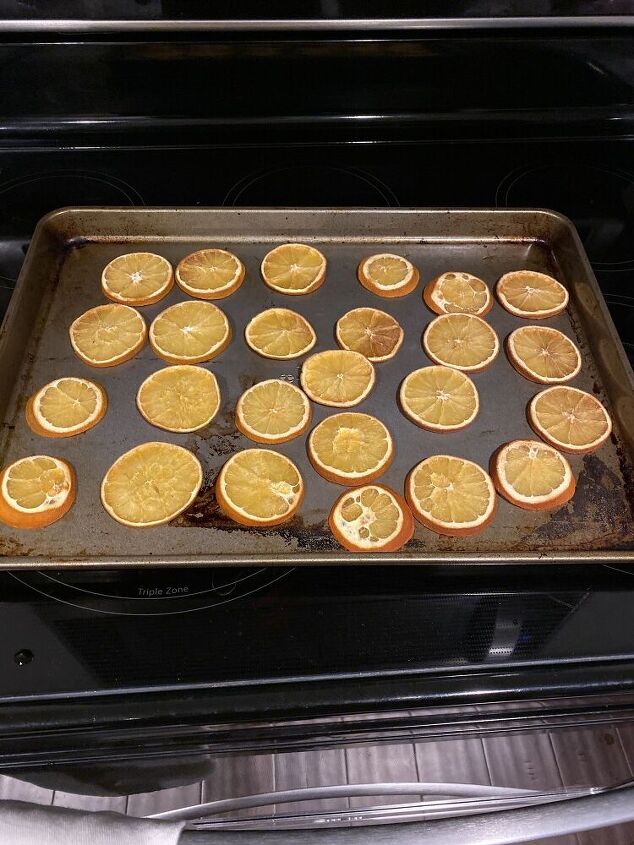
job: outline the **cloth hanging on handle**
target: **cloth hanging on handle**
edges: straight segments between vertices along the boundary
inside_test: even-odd
[[[0,804],[0,842],[4,845],[177,845],[185,822],[160,821],[135,818],[112,812],[89,812],[53,806],[44,806],[17,801],[3,800]]]

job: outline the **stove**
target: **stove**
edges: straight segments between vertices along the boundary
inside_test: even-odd
[[[24,100],[12,93],[12,114],[0,139],[0,311],[5,311],[36,222],[53,208],[76,205],[147,206],[548,207],[571,217],[579,231],[629,358],[634,364],[634,150],[628,109],[622,106],[631,81],[614,63],[632,52],[629,34],[476,36],[407,35],[248,36],[84,36],[71,39],[6,37]],[[0,765],[17,766],[58,749],[54,740],[29,745],[24,735],[48,727],[52,718],[78,732],[65,745],[66,760],[125,718],[141,723],[316,718],[328,713],[404,709],[427,703],[471,704],[484,701],[625,692],[634,686],[634,571],[599,565],[376,567],[0,572],[0,619],[4,632],[0,659]],[[493,83],[487,103],[474,80],[444,103],[435,85],[452,56],[460,65],[451,78],[469,81],[469,62],[488,79],[507,71],[526,96],[521,109],[505,101],[502,84]],[[559,57],[583,82],[577,89],[566,76],[539,88]],[[32,85],[54,72],[47,99]],[[89,63],[96,63],[99,79],[80,79]],[[289,75],[289,56],[295,57],[303,73]],[[223,84],[207,89],[213,73],[223,72]],[[497,43],[497,64],[487,57],[486,46]],[[396,81],[390,75],[394,66],[410,70]],[[273,83],[289,85],[287,102]],[[538,79],[525,79],[526,67],[535,68]],[[83,731],[89,722],[96,728],[89,741]],[[145,78],[149,99],[138,96]]]

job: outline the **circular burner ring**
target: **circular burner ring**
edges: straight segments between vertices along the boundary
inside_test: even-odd
[[[598,232],[590,231],[587,241],[594,235],[597,242],[601,237],[613,239],[608,245],[608,252],[618,247],[618,238],[629,246],[631,240],[623,230],[634,209],[634,174],[606,164],[557,162],[553,161],[532,164],[513,169],[500,180],[495,193],[495,207],[520,207],[534,205],[521,199],[528,187],[530,196],[531,181],[536,176],[542,180],[539,186],[540,199],[536,204],[542,207],[549,207],[562,211],[573,219],[579,220],[606,217],[616,208],[618,219],[625,225],[603,233],[599,225]],[[603,255],[595,257],[590,254],[590,259],[594,268],[599,271],[612,273],[629,272],[634,268],[634,255],[627,254],[625,258],[614,260],[605,260]],[[570,195],[558,181],[570,173],[579,175],[574,180],[568,177],[568,182],[576,189],[582,188],[588,195],[583,197],[583,207],[575,208],[566,207],[565,202],[574,203],[575,197]],[[591,191],[590,174],[600,176],[603,193]],[[597,211],[601,199],[606,207],[606,212]],[[549,202],[550,191],[555,185],[554,202]],[[591,244],[586,244],[589,254],[593,252]],[[551,172],[550,180],[541,178]],[[519,194],[519,202],[512,199]]]
[[[0,195],[6,203],[11,202],[14,218],[19,221],[18,230],[21,238],[34,227],[40,217],[56,208],[77,205],[103,206],[110,205],[145,206],[144,198],[134,186],[117,176],[97,171],[73,169],[65,169],[28,173],[0,182]],[[25,241],[11,253],[3,255],[0,267],[0,281],[12,283],[16,281],[29,243]]]
[[[346,200],[348,190],[356,191],[360,189],[368,195],[367,199],[373,198],[372,204],[389,207],[399,207],[400,203],[396,195],[389,186],[373,174],[357,168],[336,165],[306,163],[278,166],[254,171],[244,176],[231,187],[225,196],[222,205],[231,207],[247,205],[279,205],[308,207],[312,205],[321,206],[329,204],[318,198],[310,202],[273,202],[262,203],[258,201],[257,190],[262,190],[267,180],[273,177],[285,176],[288,184],[314,179],[317,186],[317,196],[321,196],[329,177],[336,180],[336,195],[341,200]],[[365,205],[351,199],[346,202],[337,202],[336,205]],[[256,188],[256,201],[248,201],[249,192]],[[342,184],[345,179],[349,184]]]
[[[114,595],[84,588],[76,584],[70,584],[44,570],[36,570],[25,572],[7,571],[8,575],[28,589],[40,595],[65,605],[92,612],[110,615],[141,616],[164,616],[210,609],[243,599],[262,591],[291,574],[296,568],[260,568],[219,586],[214,584],[209,589],[192,592],[176,592],[172,594],[126,596]],[[169,610],[165,609],[167,600],[176,601],[179,606]],[[152,575],[160,579],[163,573],[159,570],[151,570]],[[212,579],[218,574],[216,570],[204,570],[211,573]],[[211,593],[217,595],[217,600],[208,601]],[[99,601],[100,607],[90,600],[91,596]],[[193,599],[193,606],[182,606]],[[222,591],[230,588],[229,594]],[[144,570],[133,570],[140,574]]]

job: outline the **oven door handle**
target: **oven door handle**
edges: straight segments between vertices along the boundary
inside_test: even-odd
[[[325,31],[412,31],[493,30],[524,30],[528,28],[547,30],[555,29],[628,28],[634,26],[634,15],[570,15],[490,17],[441,17],[413,18],[397,17],[355,18],[333,17],[258,19],[123,19],[36,18],[0,18],[0,33],[74,33],[144,32],[155,33],[200,31],[221,33],[228,32],[289,32],[311,33]]]
[[[221,813],[234,812],[248,808],[264,807],[285,803],[344,798],[395,795],[439,795],[457,798],[531,798],[541,793],[530,790],[474,784],[448,783],[401,782],[399,783],[366,783],[304,788],[257,794],[213,801],[149,815],[145,818],[160,820],[197,820]]]
[[[363,827],[313,829],[234,831],[223,830],[205,831],[185,831],[181,837],[181,845],[323,845],[324,841],[332,845],[462,845],[507,845],[608,827],[634,820],[634,784],[631,782],[621,787],[597,791],[593,794],[575,798],[565,797],[549,803],[465,817],[432,821]]]

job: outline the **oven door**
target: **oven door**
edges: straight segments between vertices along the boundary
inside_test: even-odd
[[[427,781],[395,781],[299,786],[249,794],[242,794],[250,778],[254,788],[253,772],[262,767],[262,761],[245,759],[235,767],[230,762],[222,761],[224,785],[250,768],[251,776],[234,781],[234,796],[209,801],[205,781],[189,784],[180,788],[145,794],[98,796],[46,789],[5,775],[0,778],[0,794],[9,799],[68,808],[87,813],[107,810],[119,812],[131,818],[184,821],[185,827],[180,842],[189,845],[232,843],[259,845],[263,836],[270,845],[309,844],[336,841],[343,845],[428,843],[490,845],[548,840],[551,845],[572,845],[578,841],[574,834],[601,829],[601,843],[628,841],[634,830],[634,785],[632,781],[609,786],[586,786],[528,789],[479,783]],[[296,761],[286,761],[282,754],[277,761],[280,770],[290,774]],[[294,769],[295,783],[307,783],[300,765]],[[380,750],[388,758],[402,756],[388,748]]]
[[[137,747],[89,755],[50,753],[48,762],[19,767],[18,759],[0,775],[0,798],[91,812],[112,811],[133,817],[185,821],[182,843],[259,843],[264,833],[272,845],[339,840],[343,843],[498,843],[524,842],[548,838],[550,845],[578,845],[577,832],[605,828],[597,842],[630,841],[634,833],[634,742],[634,723],[631,694],[542,700],[333,715],[317,718],[216,726],[171,726],[151,747],[140,731]],[[201,738],[194,751],[196,731]]]

